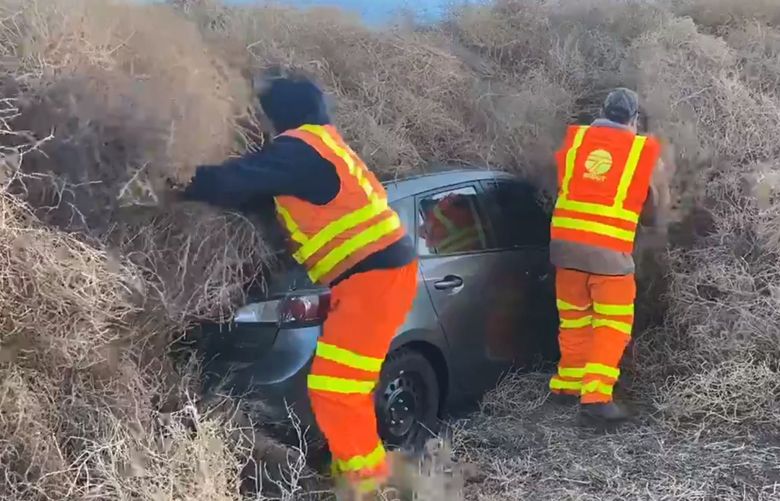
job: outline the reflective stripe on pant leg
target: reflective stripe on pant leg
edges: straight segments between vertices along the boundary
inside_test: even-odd
[[[593,322],[594,334],[593,346],[588,356],[582,383],[581,398],[583,403],[612,402],[614,386],[620,376],[619,366],[626,346],[630,340],[633,325],[636,288],[633,275],[626,276],[608,277],[594,275],[589,282],[593,303],[594,318]]]
[[[386,458],[386,451],[380,441],[372,452],[364,455],[358,455],[345,459],[335,459],[333,463],[334,472],[339,474],[360,472],[362,470],[372,470],[378,467]]]
[[[560,320],[559,343],[561,351],[561,359],[559,363],[557,374],[551,378],[549,385],[550,390],[555,393],[572,394],[579,394],[587,355],[592,337],[592,315],[591,302],[587,289],[587,274],[572,270],[558,269],[556,275],[556,284],[557,304]]]
[[[597,363],[588,363],[585,367],[581,391],[581,395],[584,403],[608,402],[612,399],[614,385],[618,379],[621,371],[617,368]]]
[[[377,270],[355,275],[333,287],[331,308],[320,339],[308,382],[312,406],[318,425],[327,440],[333,459],[333,468],[352,479],[367,479],[380,474],[386,464],[385,453],[378,435],[373,392],[384,359],[393,337],[403,322],[410,308],[416,292],[417,264],[405,267],[392,270]]]
[[[584,374],[584,368],[576,368],[558,367],[557,375],[553,376],[550,381],[549,386],[550,390],[557,393],[574,394],[579,395],[581,388],[581,381]]]
[[[318,368],[308,376],[308,386],[310,390],[314,390],[344,394],[370,394],[373,390],[383,363],[384,358],[369,357],[324,341],[318,341],[315,357],[315,362]]]

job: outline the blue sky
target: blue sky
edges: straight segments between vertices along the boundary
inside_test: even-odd
[[[380,23],[392,18],[393,14],[402,9],[407,9],[416,13],[421,19],[432,20],[442,15],[450,5],[466,3],[463,0],[276,0],[280,3],[289,3],[302,6],[321,5],[336,5],[360,13],[368,23]],[[227,0],[228,2],[241,3],[254,3],[254,0]]]

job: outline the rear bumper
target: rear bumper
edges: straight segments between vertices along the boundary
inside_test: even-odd
[[[274,342],[270,345],[261,341],[262,350],[247,347],[243,352],[229,345],[208,363],[206,386],[215,387],[253,403],[259,402],[261,406],[260,418],[267,425],[281,425],[278,429],[289,430],[291,411],[300,422],[303,428],[316,429],[308,397],[306,380],[321,331],[321,326],[292,329],[281,329],[273,334]],[[258,338],[269,337],[271,328],[255,325],[251,327],[244,325],[241,329],[252,333]]]

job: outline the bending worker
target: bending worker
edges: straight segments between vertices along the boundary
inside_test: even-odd
[[[557,269],[556,284],[560,326],[559,340],[561,355],[557,374],[550,380],[550,389],[561,400],[580,399],[582,416],[598,422],[617,422],[627,419],[628,412],[613,402],[613,388],[620,375],[619,364],[632,335],[636,289],[632,252],[640,219],[643,225],[658,226],[658,204],[665,195],[654,188],[663,165],[660,160],[661,147],[656,138],[637,135],[638,98],[635,92],[620,87],[609,94],[602,109],[602,117],[588,126],[570,126],[561,149],[557,153],[559,191],[551,226],[551,260]]]
[[[355,489],[372,490],[388,476],[386,455],[378,434],[372,394],[392,339],[411,309],[417,286],[417,258],[411,239],[407,236],[398,216],[389,206],[384,188],[331,124],[322,92],[313,82],[302,78],[273,78],[259,93],[260,104],[278,136],[259,153],[252,153],[219,166],[201,166],[184,193],[184,198],[232,208],[249,207],[264,197],[274,197],[278,219],[288,234],[294,259],[306,268],[312,281],[331,287],[331,304],[308,380],[309,393],[316,420],[329,444],[335,472],[346,478]]]

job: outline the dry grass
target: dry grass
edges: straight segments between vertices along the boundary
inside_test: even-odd
[[[510,377],[486,397],[482,411],[468,420],[455,424],[456,451],[463,459],[481,464],[485,481],[467,487],[466,498],[483,501],[504,499],[575,500],[609,500],[638,499],[667,500],[775,500],[780,493],[780,448],[777,441],[769,442],[763,437],[749,437],[737,440],[727,436],[696,440],[678,435],[665,427],[662,416],[637,403],[636,410],[642,414],[635,424],[614,434],[605,434],[577,426],[575,409],[556,406],[546,401],[545,383],[548,375],[531,374]]]
[[[254,434],[252,420],[235,402],[192,399],[191,379],[171,369],[164,347],[195,319],[225,317],[276,254],[261,220],[190,204],[167,205],[160,195],[167,179],[185,183],[195,167],[259,145],[264,139],[250,113],[250,73],[274,63],[316,75],[334,98],[336,120],[356,149],[385,178],[426,170],[433,163],[492,165],[529,176],[541,186],[551,188],[551,155],[568,121],[592,118],[606,92],[615,85],[635,86],[643,96],[645,125],[665,140],[673,194],[668,254],[653,255],[640,246],[642,326],[626,364],[625,392],[642,413],[637,425],[603,437],[572,425],[573,413],[546,404],[542,375],[513,376],[487,397],[480,412],[455,427],[456,454],[479,464],[486,481],[465,488],[468,499],[775,499],[780,495],[778,463],[780,307],[780,209],[778,167],[780,156],[780,8],[772,0],[579,0],[498,0],[491,6],[463,8],[436,27],[371,30],[335,9],[301,11],[279,7],[226,7],[213,0],[182,0],[146,7],[97,0],[0,0],[0,238],[0,480],[2,499],[237,499],[262,485],[266,495],[282,499],[314,498],[302,460],[306,450],[286,450]],[[438,490],[442,479],[433,474],[428,483]]]
[[[594,102],[603,88],[619,83],[635,86],[642,93],[648,125],[673,146],[666,160],[675,167],[670,251],[666,260],[645,262],[639,306],[655,325],[638,334],[627,361],[626,392],[642,413],[637,425],[605,437],[576,427],[573,413],[543,403],[544,376],[513,377],[487,398],[483,411],[463,425],[460,451],[485,466],[490,480],[470,493],[476,499],[775,499],[780,489],[778,470],[778,370],[777,279],[776,172],[780,155],[776,138],[780,132],[780,100],[777,93],[778,31],[776,2],[677,2],[670,11],[663,2],[599,1],[570,3],[503,1],[503,14],[487,8],[482,15],[498,17],[482,25],[491,34],[497,21],[506,33],[534,31],[529,40],[546,32],[550,43],[532,58],[554,75],[557,68],[580,102]],[[489,52],[495,45],[488,43],[488,56],[509,69],[521,58]],[[582,79],[577,61],[589,62],[588,78]],[[658,271],[667,273],[659,284]]]
[[[245,286],[272,257],[256,221],[198,206],[167,206],[157,199],[166,178],[185,182],[196,164],[219,160],[241,146],[237,124],[248,102],[247,83],[213,57],[197,29],[170,9],[74,0],[52,2],[0,1],[0,41],[4,63],[0,72],[3,99],[0,114],[0,147],[3,162],[0,219],[2,270],[0,355],[0,496],[4,499],[237,499],[245,489],[248,467],[279,459],[238,409],[187,399],[193,385],[174,371],[165,354],[167,344],[195,319],[225,315],[241,297]],[[287,490],[299,489],[297,478]]]

